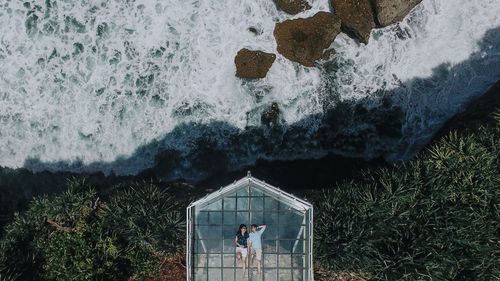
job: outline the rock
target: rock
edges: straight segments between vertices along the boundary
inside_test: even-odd
[[[310,67],[314,66],[315,62],[322,57],[324,49],[328,48],[340,32],[341,21],[335,15],[325,12],[319,12],[312,17],[289,20],[276,24],[274,31],[274,35],[277,42],[277,48],[278,52],[288,59]]]
[[[262,34],[262,30],[258,29],[255,27],[249,27],[247,30],[257,36],[257,35],[261,35]]]
[[[242,78],[256,79],[257,78],[264,78],[277,57],[275,54],[267,53],[260,51],[254,51],[246,49],[241,49],[237,54],[235,58],[236,70],[236,76]]]
[[[309,3],[305,0],[274,0],[275,3],[279,9],[289,14],[295,15],[303,11],[311,9],[311,7]]]
[[[417,5],[423,0],[373,0],[376,12],[376,16],[379,24],[383,27],[387,26],[400,21]]]
[[[280,110],[278,104],[275,102],[273,102],[271,106],[262,114],[261,118],[261,122],[265,125],[270,126],[275,125],[277,124],[279,120],[278,120],[280,112]]]
[[[361,42],[367,44],[370,37],[371,30],[376,27],[373,10],[369,0],[331,0],[336,14],[342,21],[342,31],[352,37],[357,38]]]
[[[324,61],[330,61],[334,59],[336,55],[336,53],[335,49],[328,49],[326,50],[325,50],[320,59]]]

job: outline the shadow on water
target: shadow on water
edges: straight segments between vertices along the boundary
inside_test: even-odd
[[[221,174],[243,168],[251,168],[261,161],[304,159],[321,159],[329,153],[367,159],[375,159],[388,156],[396,150],[407,151],[410,156],[426,144],[443,123],[455,113],[446,107],[455,102],[457,111],[467,102],[464,98],[441,94],[445,90],[454,93],[470,93],[466,96],[478,97],[500,77],[492,77],[492,71],[500,73],[500,68],[494,66],[500,64],[500,27],[487,32],[478,45],[478,51],[472,54],[468,60],[453,66],[446,64],[438,65],[429,78],[418,78],[403,82],[396,89],[379,93],[358,102],[338,102],[335,107],[324,114],[311,115],[293,124],[283,124],[248,128],[242,130],[224,122],[217,121],[206,124],[190,123],[180,124],[161,139],[153,141],[140,147],[130,156],[120,157],[112,162],[98,162],[87,164],[77,161],[43,162],[38,159],[27,159],[23,167],[35,171],[102,171],[107,174],[133,174],[137,171],[142,171],[139,175],[153,176],[162,180],[183,179],[192,182],[198,182],[216,174]],[[435,122],[436,117],[443,122]],[[414,126],[415,121],[422,126]],[[369,107],[364,104],[377,105]]]
[[[419,144],[405,137],[410,129],[406,125],[409,119],[419,116],[408,116],[407,109],[397,105],[416,106],[423,109],[441,105],[431,104],[434,99],[424,99],[422,95],[439,95],[442,89],[438,88],[428,93],[421,93],[421,89],[434,89],[439,82],[456,76],[455,80],[444,83],[445,87],[453,87],[459,90],[472,92],[474,97],[479,96],[496,81],[492,81],[491,69],[482,65],[500,65],[500,27],[489,31],[479,44],[479,50],[466,61],[453,66],[443,64],[434,69],[432,76],[424,79],[415,79],[402,83],[399,88],[375,95],[356,104],[344,102],[323,114],[310,116],[290,125],[285,124],[248,128],[241,130],[224,122],[213,122],[206,124],[187,123],[179,125],[161,139],[139,147],[132,155],[119,158],[112,162],[98,162],[87,164],[77,161],[44,162],[37,159],[27,159],[22,170],[0,168],[0,201],[3,205],[12,196],[27,199],[40,194],[57,192],[63,189],[64,179],[73,173],[54,171],[103,171],[109,175],[98,173],[84,173],[103,186],[133,179],[184,180],[205,188],[216,188],[228,183],[252,170],[255,176],[288,190],[323,188],[331,186],[334,182],[356,175],[360,169],[385,163],[381,158],[388,155],[394,147],[412,147],[416,150],[426,144]],[[138,175],[129,177],[116,176],[114,171],[131,172],[141,170]],[[373,160],[367,161],[364,157],[374,145],[380,148],[370,155]],[[430,126],[432,135],[441,124]],[[369,102],[380,106],[369,108],[363,105]],[[11,206],[7,209],[19,210],[21,206]],[[46,172],[32,173],[27,170]],[[446,120],[452,116],[443,116]]]

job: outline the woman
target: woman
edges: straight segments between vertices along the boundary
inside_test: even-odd
[[[249,239],[249,235],[247,231],[247,228],[245,224],[241,224],[235,238],[236,250],[236,257],[239,264],[240,260],[242,262],[243,278],[245,278],[246,268],[246,260],[248,253]]]

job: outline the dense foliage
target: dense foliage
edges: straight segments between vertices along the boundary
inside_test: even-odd
[[[366,172],[360,180],[345,182],[323,193],[315,202],[316,212],[315,224],[316,242],[316,257],[321,265],[338,272],[358,272],[373,280],[498,280],[500,273],[498,263],[500,256],[499,218],[500,182],[500,114],[496,113],[497,125],[460,135],[452,133],[414,160],[404,165]]]
[[[121,187],[105,202],[85,180],[69,180],[67,191],[53,197],[40,197],[34,200],[29,210],[21,215],[17,215],[14,221],[8,226],[0,243],[0,279],[13,280],[125,280],[131,277],[139,279],[155,274],[160,262],[167,256],[177,252],[183,245],[183,212],[178,212],[184,205],[166,190],[149,183],[135,184],[131,186]]]
[[[388,168],[369,170],[358,179],[345,182],[316,195],[315,209],[316,263],[337,273],[354,272],[372,280],[496,280],[500,278],[498,263],[500,256],[499,200],[500,196],[500,111],[496,116],[496,126],[485,127],[462,134],[451,133],[413,161]],[[159,274],[158,280],[177,277],[170,267],[183,271],[178,257],[173,257],[184,245],[184,203],[174,196],[172,191],[147,182],[116,186],[108,197],[102,199],[89,182],[79,179],[68,180],[67,190],[56,196],[45,196],[34,199],[28,211],[15,217],[14,221],[7,226],[0,242],[0,280],[139,280]]]

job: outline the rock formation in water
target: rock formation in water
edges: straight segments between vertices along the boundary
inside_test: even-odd
[[[289,14],[294,15],[311,8],[310,4],[305,0],[274,0],[275,3],[279,9]]]
[[[400,21],[417,5],[423,0],[372,0],[376,14],[377,19],[380,26],[384,27]]]
[[[336,15],[342,20],[342,31],[352,37],[357,39],[361,42],[367,44],[370,37],[371,29],[378,27],[384,27],[400,21],[418,4],[423,0],[332,0],[331,2]]]
[[[340,32],[341,22],[338,17],[333,14],[325,12],[319,12],[312,17],[289,20],[276,24],[274,31],[274,35],[277,43],[277,51],[289,60],[297,62],[310,67],[314,66],[315,62],[322,57],[324,50],[328,48]]]
[[[342,31],[352,37],[358,38],[360,42],[367,44],[370,37],[371,30],[376,27],[372,6],[369,0],[332,0],[332,4],[336,15],[342,20]]]
[[[271,106],[262,114],[261,119],[262,124],[269,126],[275,125],[278,124],[280,111],[278,103],[274,102],[273,102]]]
[[[235,58],[236,70],[236,76],[240,78],[247,78],[251,79],[264,78],[277,57],[275,54],[267,53],[260,51],[254,51],[243,48],[237,54]]]

